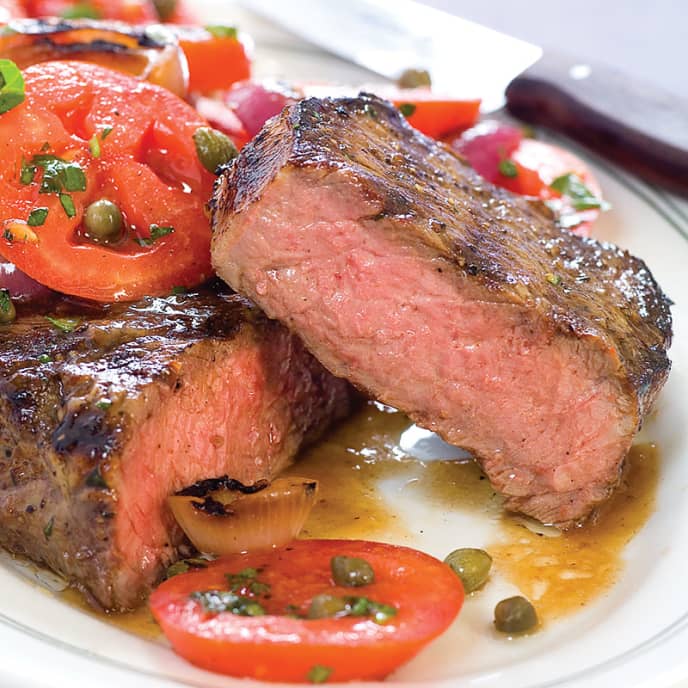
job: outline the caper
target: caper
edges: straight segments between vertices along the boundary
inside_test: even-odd
[[[470,593],[482,587],[488,578],[492,563],[492,559],[490,555],[482,549],[468,548],[461,548],[450,553],[444,560],[462,581],[466,593]]]
[[[425,69],[410,68],[403,71],[398,79],[397,83],[400,88],[415,88],[427,86],[431,86],[431,80],[430,73]]]
[[[14,321],[16,317],[16,309],[11,299],[10,292],[6,289],[0,289],[0,324],[8,324]]]
[[[321,594],[313,597],[308,609],[307,616],[310,619],[332,618],[347,611],[347,604],[345,600],[339,597],[327,594]]]
[[[218,167],[226,163],[238,155],[238,150],[230,138],[222,132],[209,127],[200,127],[194,132],[193,137],[199,159],[205,168],[212,173],[216,173]]]
[[[361,558],[340,555],[331,558],[331,570],[334,582],[338,585],[349,587],[358,587],[368,585],[373,583],[375,579],[373,568],[367,561]]]
[[[165,22],[171,20],[177,6],[177,0],[153,0],[153,4],[160,21]]]
[[[515,596],[501,601],[496,605],[494,612],[494,623],[497,630],[504,633],[515,634],[523,633],[533,628],[538,624],[538,620],[536,612],[532,604],[525,598],[521,596]]]
[[[84,215],[84,226],[89,236],[96,241],[105,242],[111,242],[117,240],[120,236],[123,225],[123,216],[118,206],[112,202],[106,199],[102,199],[90,204],[87,208]]]

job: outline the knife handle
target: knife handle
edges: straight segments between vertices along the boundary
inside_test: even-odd
[[[662,186],[676,193],[688,196],[688,100],[675,96],[651,84],[634,79],[608,66],[591,63],[584,64],[560,54],[548,54],[512,81],[506,91],[507,108],[513,115],[530,123],[541,125],[569,136],[648,181]]]

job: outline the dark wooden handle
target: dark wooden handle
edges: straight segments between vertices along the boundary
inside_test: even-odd
[[[513,115],[530,123],[541,125],[571,137],[650,182],[658,184],[676,193],[688,196],[688,100],[670,94],[653,85],[636,80],[607,66],[580,62],[562,55],[546,54],[539,62],[512,81],[506,92],[507,108]]]

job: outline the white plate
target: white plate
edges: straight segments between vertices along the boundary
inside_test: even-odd
[[[514,642],[494,639],[481,619],[489,619],[493,603],[509,588],[498,582],[489,593],[470,600],[453,629],[394,676],[391,681],[437,686],[535,688],[562,686],[600,688],[612,686],[664,688],[688,680],[688,589],[683,578],[688,567],[688,541],[682,535],[688,523],[688,433],[688,406],[685,401],[688,330],[686,270],[688,263],[688,207],[595,160],[591,160],[613,209],[596,226],[596,235],[621,245],[646,260],[660,284],[674,300],[675,342],[670,354],[674,364],[670,379],[642,435],[659,444],[663,461],[656,510],[641,533],[626,547],[624,572],[615,587],[582,612],[553,625],[534,637]],[[195,669],[174,655],[164,643],[148,641],[127,633],[66,604],[32,584],[9,563],[0,567],[0,687],[7,688],[117,687],[240,686],[260,685],[218,676]],[[257,40],[257,71],[261,74],[358,81],[370,78],[363,72],[310,48],[219,1],[207,4],[207,16],[215,23],[239,18],[241,27],[253,33]],[[399,516],[420,532],[411,544],[439,556],[455,546],[459,531],[462,544],[478,544],[490,527],[458,512],[447,512],[429,503],[401,501]]]

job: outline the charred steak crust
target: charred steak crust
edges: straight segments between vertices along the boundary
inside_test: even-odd
[[[217,472],[203,474],[204,457],[193,456],[186,446],[173,447],[165,475],[155,474],[155,458],[138,449],[140,431],[175,434],[169,424],[156,427],[156,418],[165,404],[195,382],[187,372],[200,368],[212,376],[212,365],[243,350],[255,353],[258,383],[270,391],[267,410],[259,407],[231,410],[235,417],[252,413],[268,415],[245,420],[270,439],[253,438],[275,454],[246,461],[239,479],[250,482],[268,479],[292,458],[300,443],[316,437],[331,420],[346,413],[349,397],[344,382],[333,378],[277,323],[269,320],[251,303],[237,294],[208,292],[148,299],[126,306],[113,306],[104,313],[84,315],[74,332],[62,332],[40,315],[23,317],[10,326],[0,327],[0,545],[47,565],[84,589],[106,608],[130,608],[142,598],[167,564],[175,559],[184,542],[161,497],[140,515],[121,514],[126,500],[128,510],[137,499],[123,493],[163,491],[164,496],[200,479],[223,475],[233,468],[230,446],[227,457],[208,464]],[[127,555],[128,537],[145,539],[145,528],[161,531],[157,540],[137,550],[145,561],[133,561]],[[207,389],[200,388],[188,413],[223,403],[221,399],[207,398]],[[124,518],[141,521],[129,536],[117,535]],[[149,485],[126,476],[150,464]],[[218,388],[249,386],[245,379],[218,380]],[[185,471],[181,464],[200,465],[188,482],[178,483]],[[232,426],[212,429],[231,446]],[[249,442],[240,437],[233,443]]]
[[[487,303],[516,306],[524,315],[524,328],[535,320],[543,325],[549,342],[561,337],[580,342],[581,348],[596,350],[604,364],[598,376],[614,379],[621,393],[635,400],[628,412],[636,430],[667,377],[670,365],[666,352],[671,340],[670,303],[643,262],[611,244],[577,237],[557,226],[546,207],[485,182],[451,148],[428,138],[411,128],[393,105],[363,93],[358,98],[307,99],[285,109],[279,117],[272,120],[224,171],[216,185],[213,204],[213,261],[218,274],[239,291],[253,297],[270,316],[281,319],[301,335],[308,346],[336,374],[343,375],[393,404],[399,395],[384,393],[367,373],[358,375],[304,326],[297,326],[290,313],[280,311],[282,299],[272,291],[271,275],[290,263],[283,250],[267,268],[244,263],[244,239],[255,226],[268,227],[273,220],[266,198],[270,189],[279,187],[292,172],[303,177],[303,183],[330,189],[332,195],[351,197],[351,217],[330,217],[324,200],[311,223],[349,221],[359,224],[362,236],[386,236],[390,246],[411,248],[429,257],[435,269]],[[586,498],[590,503],[558,512],[555,505],[533,507],[527,494],[512,495],[509,506],[564,525],[587,514],[616,481],[618,470],[606,479],[606,488]],[[419,421],[456,441],[447,420],[430,417],[418,407],[404,409]],[[270,247],[270,236],[261,238]],[[355,217],[357,202],[362,213]]]

